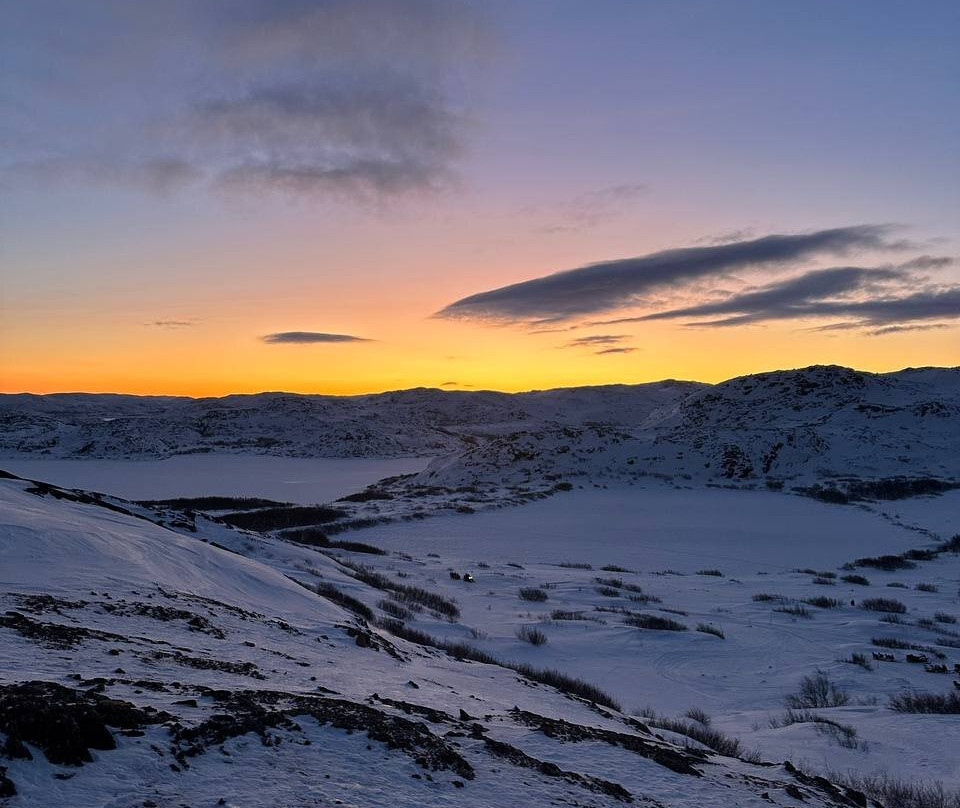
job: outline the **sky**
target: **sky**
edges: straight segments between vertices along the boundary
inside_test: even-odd
[[[753,372],[828,363],[875,371],[960,362],[960,5],[952,0],[814,0],[772,3],[765,0],[148,0],[0,0],[0,391],[92,391],[206,396],[267,390],[346,394],[421,386],[513,390],[678,378],[714,381]]]

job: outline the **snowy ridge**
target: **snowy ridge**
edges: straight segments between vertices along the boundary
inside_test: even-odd
[[[692,392],[675,403],[658,408],[637,426],[546,426],[538,431],[526,430],[473,447],[456,457],[435,460],[426,470],[404,483],[408,486],[435,485],[452,488],[488,484],[499,481],[546,491],[559,480],[633,481],[649,476],[695,482],[766,481],[805,483],[840,477],[884,478],[893,477],[960,479],[960,369],[922,369],[882,375],[829,366],[745,376]]]
[[[587,421],[640,424],[657,409],[673,404],[702,384],[666,381],[651,384],[574,388],[516,394],[415,389],[352,397],[268,393],[208,399],[77,394],[34,395],[28,394],[0,395],[0,453],[37,453],[57,457],[155,458],[194,452],[238,452],[307,457],[436,456],[458,451],[485,437],[552,422],[576,424]]]
[[[318,583],[340,589],[371,609],[384,595],[357,578],[351,566],[313,550],[197,518],[192,524],[128,503],[8,478],[0,481],[0,553],[5,613],[0,621],[4,666],[0,676],[0,799],[11,806],[54,805],[123,807],[149,805],[304,806],[322,804],[471,805],[753,805],[867,806],[864,796],[783,764],[748,762],[670,740],[634,718],[530,679],[500,665],[471,661],[388,634],[370,619],[307,588]]]
[[[437,457],[428,469],[403,485],[456,487],[525,486],[541,493],[569,476],[631,481],[647,475],[674,477],[695,482],[761,480],[809,482],[843,476],[960,478],[960,368],[923,368],[878,375],[834,366],[748,375],[714,385],[669,381],[643,385],[576,388],[516,394],[418,389],[355,397],[303,396],[276,393],[208,399],[151,398],[65,394],[49,396],[11,395],[0,397],[0,453],[60,457],[160,457],[193,452],[253,453],[313,457],[387,457],[411,455]]]

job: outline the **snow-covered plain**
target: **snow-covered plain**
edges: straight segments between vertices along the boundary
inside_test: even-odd
[[[186,455],[157,460],[127,460],[38,458],[34,455],[20,455],[0,461],[0,467],[26,479],[36,479],[62,486],[100,492],[131,500],[161,499],[210,495],[241,497],[257,497],[301,504],[309,504],[333,500],[363,488],[385,477],[418,472],[427,465],[429,459],[413,458],[301,458],[254,455]]]
[[[252,808],[346,805],[458,806],[527,805],[613,806],[633,802],[654,806],[763,805],[850,806],[859,796],[781,764],[766,765],[679,745],[680,738],[582,698],[572,697],[498,664],[473,662],[398,638],[300,584],[332,584],[377,608],[387,594],[358,581],[344,562],[308,548],[229,528],[201,517],[176,532],[153,522],[165,518],[136,506],[0,479],[0,539],[3,663],[0,673],[0,723],[4,754],[0,777],[3,800],[12,807],[217,805]],[[437,630],[443,621],[425,615],[419,622]],[[474,599],[462,589],[464,605]]]
[[[573,490],[517,508],[487,510],[468,517],[446,513],[427,520],[390,523],[363,530],[361,538],[381,547],[420,556],[432,552],[451,557],[491,561],[529,563],[592,562],[597,566],[612,564],[650,571],[671,568],[688,573],[707,566],[735,565],[741,571],[783,571],[798,567],[835,566],[856,557],[902,551],[914,537],[865,508],[832,505],[801,497],[763,491],[712,489],[679,489],[657,484],[644,486]]]
[[[769,492],[654,488],[573,491],[522,507],[374,527],[356,534],[366,542],[419,559],[413,564],[375,560],[372,566],[398,570],[462,598],[463,621],[475,645],[507,658],[559,667],[602,686],[631,709],[649,707],[677,718],[697,706],[712,714],[714,723],[772,759],[806,759],[809,768],[919,778],[960,788],[960,759],[942,743],[958,730],[957,716],[905,716],[886,709],[887,698],[906,689],[941,691],[951,688],[950,678],[904,662],[904,651],[897,651],[898,663],[872,662],[872,671],[844,661],[857,652],[872,657],[874,637],[893,638],[930,647],[939,636],[954,641],[957,625],[933,620],[934,613],[960,619],[960,557],[952,553],[899,572],[859,569],[871,585],[845,583],[843,565],[856,559],[932,547],[954,534],[937,529],[954,524],[957,500],[951,494],[876,505],[835,505]],[[800,678],[820,670],[849,694],[850,706],[815,711],[857,730],[857,748],[846,748],[808,723],[773,729],[768,724],[784,712],[784,698],[797,690]],[[688,631],[641,631],[626,625],[619,609],[658,614],[686,624]],[[908,612],[892,625],[858,604],[870,598],[898,598]],[[632,602],[629,587],[600,596],[598,579],[620,581],[660,600],[647,604]],[[522,626],[536,626],[548,637],[545,646],[531,647],[514,636]],[[478,579],[469,587],[442,580],[446,569],[469,571]],[[539,587],[549,598],[541,604],[518,599],[522,587]],[[911,513],[909,528],[884,517],[884,509]],[[942,646],[948,671],[960,660],[960,651]],[[724,639],[692,630],[702,623],[721,629]],[[824,609],[803,601],[828,597],[836,604]],[[591,570],[570,568],[564,564],[590,564]],[[778,611],[802,607],[804,616]],[[603,571],[605,565],[630,571]],[[776,600],[753,600],[771,594]]]

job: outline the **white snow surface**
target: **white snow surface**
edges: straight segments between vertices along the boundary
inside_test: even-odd
[[[390,593],[363,584],[343,562],[368,563],[398,583],[420,586],[459,602],[462,616],[453,623],[423,610],[407,619],[411,628],[471,643],[504,659],[590,677],[615,691],[626,708],[649,703],[672,715],[693,699],[744,735],[800,673],[822,663],[844,684],[865,693],[897,687],[896,677],[880,672],[872,685],[862,669],[832,661],[839,650],[861,642],[877,615],[845,608],[816,618],[822,636],[816,641],[748,597],[762,579],[700,576],[621,573],[621,577],[663,595],[660,605],[598,595],[592,577],[609,573],[537,563],[519,567],[450,556],[332,554],[238,530],[200,516],[192,523],[113,499],[90,497],[16,480],[0,480],[0,560],[4,616],[0,625],[0,701],[23,682],[50,682],[89,704],[104,696],[174,716],[127,733],[111,728],[117,749],[91,749],[92,762],[80,766],[50,761],[41,747],[27,741],[32,760],[18,756],[0,761],[18,792],[5,801],[13,806],[228,805],[232,806],[401,805],[623,805],[626,799],[653,806],[782,805],[850,805],[847,793],[781,766],[782,749],[812,758],[831,744],[819,734],[804,744],[794,730],[760,731],[768,766],[710,753],[683,752],[682,737],[540,684],[499,665],[470,662],[392,636],[300,584],[331,583],[375,609]],[[892,764],[899,753],[949,783],[956,763],[922,735],[947,728],[942,716],[895,716],[879,705],[841,713],[871,735],[870,764]],[[704,616],[725,626],[727,641],[696,632],[649,631],[624,625],[620,613],[593,610],[614,603],[655,614],[660,606],[688,609],[687,623]],[[763,584],[798,593],[808,590],[809,574],[773,573]],[[553,608],[580,608],[605,622],[537,620]],[[538,648],[515,638],[516,627],[539,623],[550,641]],[[549,600],[535,604],[516,598],[520,585],[545,586]],[[946,599],[911,590],[903,593],[913,610]],[[246,704],[256,704],[267,724],[230,724],[248,716]],[[447,573],[451,566],[475,571],[476,583],[453,580]],[[601,535],[584,541],[583,554],[606,554]],[[896,673],[918,680],[931,675],[901,663]],[[908,725],[893,738],[883,737],[893,717]],[[932,564],[926,577],[937,580],[956,569]],[[80,631],[80,635],[59,643],[51,630]],[[560,719],[562,734],[536,727]]]
[[[0,769],[19,790],[9,805],[233,805],[601,805],[624,804],[623,787],[639,805],[798,805],[850,805],[845,796],[780,764],[788,759],[810,773],[882,774],[960,789],[960,761],[953,751],[957,715],[895,713],[889,699],[905,692],[952,693],[960,664],[960,554],[938,549],[960,531],[960,490],[899,500],[828,504],[793,492],[798,486],[960,482],[960,368],[924,368],[874,375],[832,366],[751,375],[711,386],[677,382],[505,394],[417,390],[344,398],[273,393],[212,399],[80,395],[0,396],[0,468],[72,488],[102,490],[105,496],[0,478],[0,721],[6,694],[22,682],[51,682],[89,703],[100,694],[171,714],[131,735],[111,730],[118,749],[93,751],[83,767],[54,762],[28,741],[32,759],[0,754]],[[370,486],[336,505],[344,515],[324,522],[326,509],[301,509],[278,527],[306,528],[305,542],[327,531],[335,544],[320,548],[234,528],[210,513],[152,509],[120,499],[250,495],[307,504],[328,500]],[[704,748],[689,736],[663,727],[695,707],[709,713],[711,726],[741,743],[739,757],[713,754],[691,763],[677,744]],[[826,674],[846,702],[784,721],[786,702],[805,675]],[[508,667],[525,664],[579,678],[607,694],[624,712],[561,693]],[[407,630],[470,646],[503,664],[469,661],[396,635],[398,615]],[[894,572],[863,565],[858,559],[911,552],[915,560]],[[215,714],[240,727],[222,738],[210,735]],[[877,597],[901,604],[895,613],[866,608]],[[696,773],[663,766],[664,758],[687,761]],[[432,604],[408,594],[402,586],[440,597]],[[923,653],[932,667],[907,661],[907,653]],[[317,595],[316,585],[336,587],[343,595]],[[437,603],[456,604],[453,616],[435,611]],[[536,721],[569,721],[560,732]],[[751,749],[772,766],[751,764]],[[200,753],[185,739],[198,732]],[[525,641],[535,629],[545,642]]]
[[[419,458],[303,458],[256,455],[183,455],[157,460],[61,459],[23,454],[0,461],[0,467],[21,477],[40,480],[60,486],[100,492],[131,500],[150,500],[213,495],[236,497],[256,497],[303,504],[330,501],[366,487],[385,477],[418,472],[427,465],[428,460]]]

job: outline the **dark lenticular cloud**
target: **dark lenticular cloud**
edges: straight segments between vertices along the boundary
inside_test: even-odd
[[[373,340],[365,338],[349,335],[318,332],[296,331],[281,332],[265,335],[260,340],[269,344],[300,344],[368,342]]]
[[[892,227],[880,225],[863,225],[830,229],[795,235],[772,235],[750,240],[718,245],[673,249],[637,257],[592,264],[469,296],[450,304],[435,315],[439,317],[480,320],[498,323],[551,322],[635,305],[644,294],[710,277],[719,277],[738,270],[761,268],[782,269],[800,260],[825,255],[844,255],[858,249],[880,251],[899,249],[905,245],[887,239]]]
[[[636,319],[643,320],[693,318],[687,325],[698,327],[721,328],[770,321],[840,318],[844,321],[824,326],[820,330],[874,329],[870,333],[877,335],[909,330],[921,330],[923,321],[960,319],[960,287],[930,288],[908,293],[909,289],[921,286],[921,281],[900,269],[869,269],[848,267],[809,273],[792,280],[769,286],[762,290],[734,296],[724,301],[655,313]],[[727,314],[718,319],[700,320],[694,318]],[[883,283],[890,280],[898,282],[891,286]]]
[[[613,348],[609,348],[594,352],[597,355],[622,354],[634,352],[639,349],[633,347],[617,347]]]
[[[628,339],[630,335],[618,334],[616,335],[602,334],[582,337],[573,340],[559,347],[565,348],[586,347],[605,345],[613,345]]]
[[[837,267],[809,272],[797,277],[769,285],[759,290],[736,295],[725,300],[653,313],[635,318],[625,318],[612,322],[657,320],[662,319],[693,318],[724,314],[736,314],[765,320],[791,317],[794,312],[819,300],[861,291],[886,281],[907,279],[907,273],[901,269],[883,268]]]

